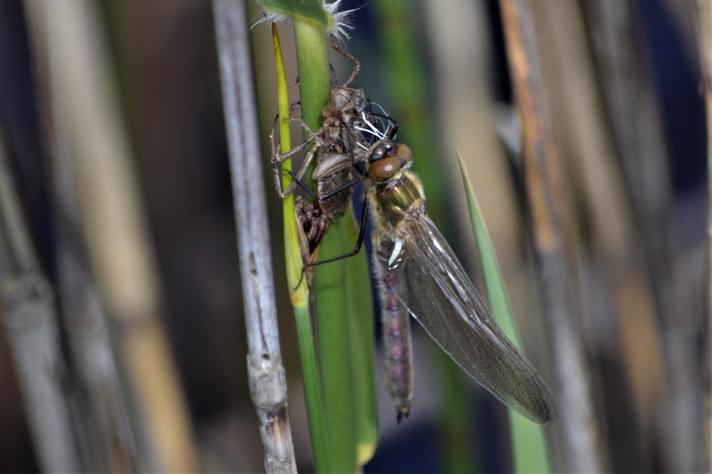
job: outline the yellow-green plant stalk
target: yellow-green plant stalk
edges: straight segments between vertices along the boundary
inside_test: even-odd
[[[487,298],[490,310],[497,323],[507,337],[521,351],[522,347],[517,331],[506,288],[492,243],[469,178],[465,171],[462,159],[458,152],[458,160],[468,203],[472,226],[476,241],[486,288]],[[516,473],[529,473],[533,472],[542,473],[550,472],[550,466],[543,428],[529,420],[515,410],[508,408],[514,467]]]
[[[283,224],[287,281],[291,300],[295,315],[309,428],[315,467],[318,472],[325,472],[329,467],[326,432],[326,421],[324,417],[320,380],[315,352],[315,344],[309,310],[309,291],[307,280],[302,277],[303,261],[300,248],[299,234],[296,220],[294,195],[290,194],[283,201]],[[280,152],[284,154],[291,150],[290,124],[290,116],[287,79],[279,35],[276,25],[272,23],[272,32],[277,80],[280,139]],[[291,184],[288,174],[284,173],[281,178],[284,190]],[[282,170],[291,171],[293,160],[289,159],[282,164]]]
[[[361,256],[352,261],[339,261],[315,268],[312,292],[319,345],[319,372],[321,384],[321,412],[325,420],[327,463],[317,461],[317,470],[325,472],[353,472],[370,458],[375,448],[376,439],[375,396],[373,392],[372,354],[373,348],[372,309],[364,288],[368,291],[366,258]],[[269,17],[289,16],[294,20],[302,118],[309,128],[316,131],[321,127],[321,113],[330,96],[331,87],[327,37],[328,32],[339,26],[340,13],[316,0],[298,2],[283,0],[261,0],[260,2],[269,12]],[[319,246],[318,255],[325,258],[343,253],[353,246],[353,240],[345,237],[353,234],[353,217],[348,210],[346,218],[335,218]],[[300,333],[300,346],[307,343],[306,330]],[[359,360],[353,360],[352,354],[360,354]],[[315,458],[320,450],[315,447]],[[353,338],[352,330],[358,331]],[[313,444],[320,441],[312,438]]]

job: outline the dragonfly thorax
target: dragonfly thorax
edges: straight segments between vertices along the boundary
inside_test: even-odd
[[[378,212],[384,224],[389,226],[395,228],[400,221],[406,217],[416,217],[425,212],[425,201],[420,180],[414,173],[406,170],[398,172],[398,176],[384,183],[377,183],[372,193],[373,199],[376,204]]]

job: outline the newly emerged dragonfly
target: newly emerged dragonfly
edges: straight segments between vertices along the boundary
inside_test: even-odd
[[[413,316],[444,351],[471,377],[500,400],[537,423],[550,423],[558,417],[556,403],[550,391],[536,370],[518,351],[497,326],[474,286],[446,241],[426,213],[425,199],[420,179],[410,170],[412,155],[409,147],[384,138],[373,145],[366,159],[356,164],[356,170],[365,177],[368,184],[367,197],[373,224],[372,238],[376,255],[375,272],[383,306],[384,338],[392,340],[386,346],[386,367],[389,392],[400,417],[408,415],[411,395],[412,368],[410,364],[410,342],[407,325],[407,315]]]

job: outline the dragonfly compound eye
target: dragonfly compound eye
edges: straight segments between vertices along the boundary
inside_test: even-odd
[[[412,154],[412,150],[407,145],[401,144],[396,145],[395,153],[392,155],[397,158],[401,161],[401,166],[405,165],[413,159]]]
[[[370,179],[377,181],[385,181],[391,178],[412,161],[412,151],[408,146],[401,144],[397,144],[389,140],[380,140],[373,148],[369,158],[368,174]]]
[[[385,181],[391,178],[401,170],[401,160],[396,156],[390,156],[370,163],[368,170],[368,175],[371,180],[378,182]]]

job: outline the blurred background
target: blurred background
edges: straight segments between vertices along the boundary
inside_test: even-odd
[[[78,470],[256,472],[264,470],[258,427],[247,387],[246,350],[232,199],[211,2],[194,0],[8,0],[0,3],[0,139],[4,190],[15,196],[21,219],[2,229],[0,331],[0,471],[27,472],[42,468],[37,445],[50,442],[57,456]],[[703,459],[702,387],[706,196],[705,109],[692,2],[673,0],[543,0],[530,3],[553,135],[562,168],[561,193],[575,292],[573,327],[591,384],[598,463],[604,471],[702,471]],[[341,9],[355,9],[348,49],[363,62],[356,84],[401,123],[399,140],[412,146],[433,217],[478,285],[477,261],[454,153],[461,152],[494,242],[528,357],[551,381],[553,368],[542,315],[521,164],[521,128],[514,103],[497,0],[373,0],[368,2],[345,0]],[[399,426],[386,392],[377,355],[380,443],[365,472],[506,472],[512,469],[505,408],[454,369],[421,329],[414,326],[416,378],[412,415]],[[283,360],[288,378],[290,418],[299,470],[309,471],[312,465],[294,324],[284,272],[280,205],[268,170],[268,136],[276,111],[274,60],[269,26],[261,25],[250,30],[257,102],[261,125]],[[297,77],[291,23],[279,24],[290,81]],[[332,54],[335,75],[341,82],[349,75],[351,64]],[[45,419],[47,433],[32,438],[30,426]],[[35,296],[32,309],[15,301],[28,291]],[[259,6],[249,1],[249,18],[259,19]],[[46,397],[27,399],[28,385]]]

